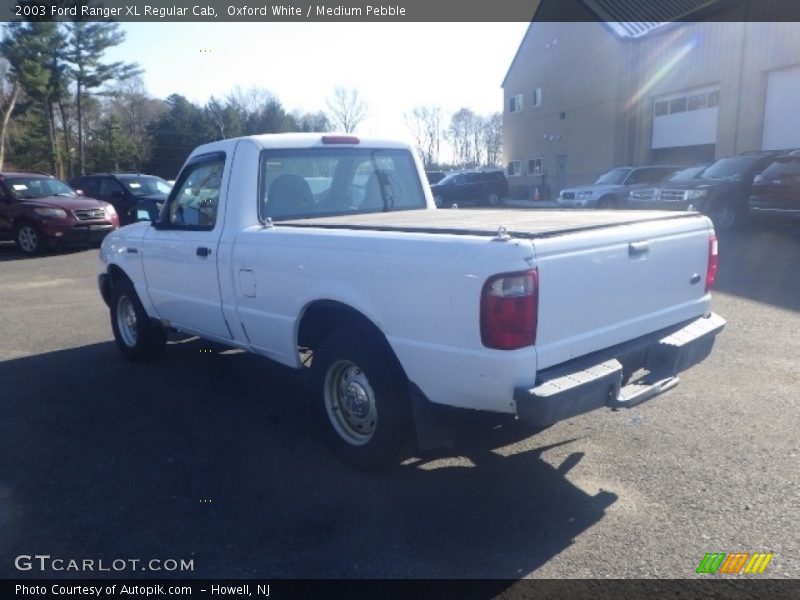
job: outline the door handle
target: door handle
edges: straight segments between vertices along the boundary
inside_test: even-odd
[[[634,257],[641,256],[649,252],[649,243],[646,241],[640,241],[638,242],[633,242],[629,243],[629,256]]]
[[[196,250],[196,255],[199,257],[206,257],[211,254],[211,249],[206,247],[198,247]]]

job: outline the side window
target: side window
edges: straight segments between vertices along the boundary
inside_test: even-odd
[[[93,197],[99,195],[99,183],[98,178],[92,177],[87,177],[80,180],[77,186],[84,191],[85,196]]]
[[[96,192],[103,197],[110,197],[115,192],[123,193],[123,190],[121,186],[117,181],[110,177],[102,177],[99,181],[99,191]]]
[[[655,183],[661,181],[665,175],[663,171],[659,169],[639,169],[632,172],[627,179],[625,183],[627,185],[646,183]]]
[[[214,228],[216,221],[222,175],[225,161],[224,156],[216,156],[207,160],[190,165],[181,179],[179,188],[175,194],[170,204],[168,214],[170,227],[175,229],[210,230]]]

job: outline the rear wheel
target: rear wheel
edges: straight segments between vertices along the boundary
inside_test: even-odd
[[[112,327],[116,343],[126,358],[132,361],[143,361],[155,358],[162,353],[166,344],[167,335],[160,323],[150,319],[143,307],[131,283],[126,278],[115,282],[112,289],[110,312]]]
[[[499,205],[500,201],[498,194],[492,192],[487,195],[486,201],[487,205],[494,207],[495,206]]]
[[[45,241],[42,235],[33,224],[24,223],[17,228],[15,239],[17,245],[21,252],[27,255],[32,256],[41,253],[44,249],[45,245]]]
[[[598,208],[607,209],[614,209],[618,207],[617,199],[611,196],[607,196],[602,198],[598,202]]]
[[[410,444],[412,428],[406,379],[385,346],[372,335],[355,331],[341,330],[333,333],[319,344],[313,355],[311,373],[315,411],[321,423],[326,440],[336,456],[345,463],[358,469],[367,470],[396,464],[404,457]]]

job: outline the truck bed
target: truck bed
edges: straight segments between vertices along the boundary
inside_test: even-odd
[[[459,235],[496,235],[501,225],[514,237],[531,239],[551,237],[579,231],[599,229],[614,226],[673,219],[680,219],[697,216],[694,212],[611,210],[584,210],[454,209],[423,209],[350,215],[332,216],[280,221],[275,224],[281,226],[424,233],[439,233]]]

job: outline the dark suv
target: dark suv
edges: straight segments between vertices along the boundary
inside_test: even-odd
[[[786,155],[778,156],[768,167],[753,180],[752,193],[748,206],[751,214],[758,215],[781,215],[800,216],[800,151],[794,151]]]
[[[118,216],[110,204],[92,198],[82,197],[60,180],[51,176],[35,173],[7,172],[0,174],[0,239],[13,239],[21,251],[28,255],[35,255],[56,244],[99,244],[105,235],[118,227]]]
[[[710,216],[717,230],[727,230],[739,225],[747,215],[748,201],[752,192],[754,177],[774,161],[779,152],[753,152],[720,159],[713,163],[694,178],[682,183],[666,183],[659,187],[649,207],[654,209],[681,210],[695,209]]]
[[[437,207],[448,207],[455,203],[478,203],[496,206],[509,196],[509,187],[504,172],[497,170],[490,171],[470,171],[453,173],[449,174],[436,184],[431,185],[431,190]]]
[[[107,173],[82,176],[70,180],[70,185],[74,188],[81,191],[86,195],[106,201],[113,204],[119,216],[121,226],[137,221],[137,210],[146,211],[150,220],[155,220],[172,187],[160,177],[151,175],[127,173]]]

